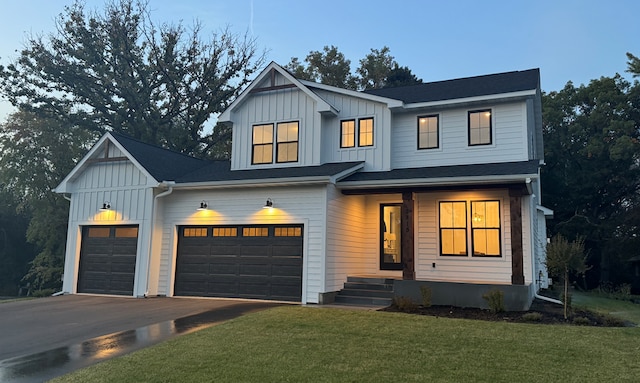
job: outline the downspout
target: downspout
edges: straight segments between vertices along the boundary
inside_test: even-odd
[[[555,303],[561,305],[563,305],[563,301],[562,303],[560,300],[558,300],[540,295],[536,292],[534,292],[534,297],[548,302]]]
[[[154,234],[155,228],[155,220],[158,203],[158,199],[170,195],[173,191],[173,186],[175,185],[175,181],[162,181],[159,186],[166,186],[169,188],[167,190],[159,194],[154,197],[154,202],[152,211],[151,216],[151,230],[149,244],[149,255],[147,265],[147,275],[146,277],[147,289],[144,295],[145,299],[149,294],[148,286],[149,288],[150,267],[152,255]]]

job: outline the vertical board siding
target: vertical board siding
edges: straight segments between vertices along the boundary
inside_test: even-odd
[[[326,219],[326,190],[324,186],[316,187],[287,187],[263,189],[259,188],[247,189],[240,193],[236,190],[184,191],[174,191],[171,195],[164,197],[161,205],[163,218],[162,231],[163,235],[160,254],[158,293],[162,295],[170,295],[172,291],[177,243],[176,231],[178,226],[191,225],[290,224],[304,224],[303,263],[303,302],[318,303],[318,293],[323,292]],[[209,205],[209,211],[197,212],[196,208],[202,200],[206,200]],[[262,209],[267,197],[274,201],[274,209]]]
[[[511,252],[509,202],[508,190],[502,191],[487,191],[435,193],[421,193],[416,195],[417,206],[416,245],[416,280],[448,281],[478,283],[511,283]],[[500,199],[501,221],[501,236],[502,256],[498,258],[462,257],[448,257],[439,255],[438,201],[473,200],[485,200],[488,199]],[[523,233],[529,232],[529,220],[523,220]],[[524,255],[525,266],[530,261],[528,248]],[[435,263],[436,267],[431,266]]]
[[[405,168],[429,166],[439,166],[520,161],[525,161],[529,159],[527,136],[527,107],[525,102],[486,106],[492,109],[493,127],[492,145],[468,146],[468,135],[467,114],[469,109],[454,109],[439,111],[431,111],[427,114],[439,114],[440,134],[439,148],[417,150],[417,118],[418,114],[397,114],[393,116],[392,129],[392,156],[391,163],[393,168]]]

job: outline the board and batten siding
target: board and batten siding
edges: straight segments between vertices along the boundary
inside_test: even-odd
[[[468,111],[486,108],[460,109],[451,109],[426,113],[398,114],[393,116],[392,129],[392,165],[393,169],[429,166],[440,166],[503,162],[524,161],[530,159],[527,129],[527,104],[523,102],[486,106],[492,110],[492,145],[468,146]],[[432,115],[439,114],[439,148],[417,150],[417,117],[421,115]]]
[[[320,165],[321,114],[317,112],[317,102],[297,87],[278,90],[259,92],[252,95],[232,113],[233,122],[232,147],[231,170],[259,168]],[[299,135],[298,162],[288,163],[279,163],[252,165],[252,126],[258,124],[274,123],[274,133],[278,122],[299,121]],[[276,78],[282,80],[282,76],[278,74]]]
[[[151,180],[130,161],[118,161],[114,162],[98,162],[90,164],[74,179],[69,184],[71,197],[64,271],[63,291],[69,293],[76,293],[81,243],[81,226],[102,225],[121,225],[134,224],[139,225],[138,238],[138,256],[136,262],[136,274],[134,284],[134,295],[144,295],[146,291],[146,270],[148,258],[150,229],[147,225],[150,221],[153,201],[153,188],[148,186],[156,181]],[[110,156],[123,156],[117,148],[110,146]],[[105,202],[110,202],[111,210],[103,211],[99,210]]]
[[[386,105],[382,103],[323,90],[314,90],[320,97],[339,110],[339,115],[323,118],[322,147],[322,163],[341,162],[365,161],[364,171],[390,170],[391,154],[390,150],[391,132],[390,127],[392,119],[390,111]],[[374,126],[373,130],[374,146],[365,147],[341,148],[340,125],[341,120],[356,119],[356,135],[357,133],[357,120],[363,118],[370,118],[374,118]]]
[[[421,193],[416,195],[416,202],[417,218],[415,251],[416,279],[421,280],[463,282],[474,283],[498,283],[511,284],[512,267],[511,256],[510,203],[508,190],[502,191],[490,191]],[[500,200],[501,224],[501,257],[455,257],[439,255],[439,220],[438,205],[439,201],[489,200]],[[523,245],[529,242],[530,224],[528,209],[528,200],[523,203]],[[525,284],[531,283],[531,251],[530,246],[524,245],[524,262]]]
[[[162,214],[164,218],[162,226],[162,240],[159,263],[158,294],[172,296],[175,273],[178,234],[177,227],[184,225],[300,224],[304,225],[303,250],[303,283],[302,302],[307,303],[318,303],[320,292],[324,292],[324,282],[325,278],[324,265],[326,226],[326,186],[309,186],[304,187],[251,188],[237,189],[226,189],[203,191],[184,191],[176,190],[169,196],[162,198]],[[200,212],[195,210],[203,199],[208,202],[209,210]],[[262,209],[267,198],[272,198],[274,205],[274,209]]]

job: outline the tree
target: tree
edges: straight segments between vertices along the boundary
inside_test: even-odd
[[[385,87],[394,87],[407,86],[414,85],[422,83],[422,79],[417,78],[408,67],[401,67],[396,63],[393,68],[392,67],[387,76]]]
[[[225,134],[204,131],[205,124],[212,116],[223,111],[249,81],[253,73],[263,65],[265,54],[258,54],[255,40],[233,34],[227,29],[213,35],[208,43],[201,39],[202,25],[197,22],[188,34],[181,24],[156,26],[151,22],[145,4],[134,0],[121,0],[108,3],[102,13],[88,13],[79,1],[67,7],[57,20],[57,32],[48,35],[30,38],[16,63],[0,68],[0,90],[13,105],[47,118],[62,118],[66,124],[101,134],[109,130],[125,133],[143,141],[197,156],[215,156],[212,149]]]
[[[389,48],[384,46],[381,50],[371,49],[371,52],[364,59],[360,60],[360,67],[356,70],[360,77],[359,82],[361,89],[375,89],[399,86],[413,85],[423,82],[415,76],[408,67],[400,67],[391,54]]]
[[[11,194],[6,191],[2,185],[0,185],[0,291],[0,295],[5,296],[13,296],[18,294],[22,279],[29,269],[29,262],[33,257],[34,253],[32,247],[27,242],[25,237],[28,221],[28,217],[22,212],[17,211],[17,203]]]
[[[640,77],[640,58],[639,58],[628,52],[626,54],[629,61],[627,63],[628,67],[627,71],[633,74],[633,77]]]
[[[550,275],[560,278],[563,282],[563,292],[564,318],[567,319],[570,301],[568,288],[569,284],[569,277],[570,273],[584,274],[588,269],[585,260],[584,238],[579,238],[570,242],[561,235],[556,235],[546,247],[546,259],[545,263]]]
[[[542,182],[544,189],[544,203],[555,211],[553,220],[550,224],[550,232],[568,237],[585,236],[585,245],[590,254],[589,264],[594,267],[587,275],[587,287],[594,287],[600,283],[609,282],[616,284],[623,282],[625,261],[635,254],[636,239],[640,234],[640,223],[636,218],[640,203],[640,85],[627,82],[620,75],[593,80],[587,85],[576,87],[570,82],[560,91],[543,95],[543,127],[546,165],[542,169]]]
[[[350,64],[350,60],[345,59],[345,55],[338,51],[337,47],[332,45],[331,47],[325,46],[322,52],[318,51],[311,51],[306,57],[304,61],[308,64],[306,67],[300,63],[298,57],[292,57],[291,62],[285,67],[293,73],[298,78],[322,83],[328,85],[350,89],[356,89],[356,79],[351,73]]]

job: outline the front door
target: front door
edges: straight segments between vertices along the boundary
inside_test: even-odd
[[[401,212],[402,204],[382,204],[380,214],[380,270],[402,270],[402,262],[401,245],[402,241],[401,234],[401,222],[402,216]]]

